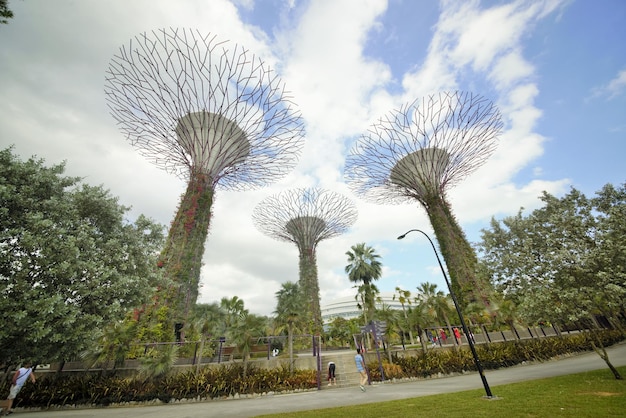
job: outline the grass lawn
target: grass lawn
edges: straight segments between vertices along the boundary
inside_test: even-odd
[[[470,417],[474,418],[485,417],[526,417],[565,417],[590,418],[626,416],[626,380],[616,380],[607,368],[594,371],[551,378],[498,386],[492,391],[498,398],[490,400],[484,398],[484,389],[438,395],[412,398],[394,401],[280,414],[262,415],[262,417],[299,417],[356,417],[360,418],[375,417]],[[626,366],[617,368],[621,375],[626,378]]]

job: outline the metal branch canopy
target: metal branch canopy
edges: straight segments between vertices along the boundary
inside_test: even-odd
[[[136,36],[113,57],[106,72],[105,93],[111,113],[130,143],[154,164],[187,180],[187,189],[182,197],[164,248],[159,258],[159,265],[174,284],[161,299],[171,310],[170,321],[175,322],[175,327],[184,337],[184,322],[197,299],[203,253],[211,218],[211,211],[216,187],[238,190],[258,187],[280,179],[292,170],[302,149],[304,132],[302,119],[280,79],[257,57],[241,46],[224,41],[218,41],[214,35],[186,29],[161,29]]]
[[[495,149],[497,138],[502,128],[501,115],[493,103],[481,96],[466,92],[443,92],[407,104],[383,117],[361,136],[346,159],[345,177],[351,189],[358,195],[375,203],[413,203],[416,199],[423,203],[427,196],[444,194],[447,188],[454,186],[486,161]]]
[[[217,40],[216,36],[187,29],[162,29],[137,35],[113,57],[106,72],[105,93],[110,111],[130,143],[154,164],[183,178],[188,178],[191,171],[197,169],[210,176],[212,183],[226,189],[241,189],[262,186],[280,179],[294,168],[303,145],[303,121],[282,81],[261,59],[239,45]]]
[[[299,249],[300,257],[300,282],[306,294],[314,329],[312,331],[321,331],[321,312],[319,304],[319,285],[317,276],[316,257],[316,246],[323,240],[337,236],[347,231],[357,218],[357,209],[351,200],[337,193],[317,188],[289,190],[267,198],[258,204],[253,211],[253,220],[256,227],[265,234],[276,239],[295,243]]]

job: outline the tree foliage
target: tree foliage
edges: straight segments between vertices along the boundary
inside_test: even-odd
[[[156,256],[163,242],[162,227],[141,215],[133,224],[123,220],[128,208],[123,206],[103,188],[81,184],[79,178],[64,176],[64,164],[45,168],[43,160],[30,159],[25,162],[19,161],[9,148],[0,152],[0,308],[4,323],[0,330],[0,357],[9,363],[27,357],[44,361],[72,359],[91,344],[105,326],[122,318],[128,310],[146,301],[158,282]]]
[[[7,0],[0,0],[0,24],[6,24],[8,23],[8,19],[13,18],[13,12],[9,9]]]
[[[626,231],[626,184],[617,188],[611,185],[604,186],[591,200],[574,188],[561,199],[544,192],[541,198],[545,205],[525,216],[520,212],[515,216],[498,221],[492,219],[490,229],[482,230],[482,241],[479,246],[483,256],[483,261],[501,292],[518,306],[520,316],[532,323],[540,321],[567,322],[585,320],[601,315],[618,327],[626,309],[626,243],[624,239]]]

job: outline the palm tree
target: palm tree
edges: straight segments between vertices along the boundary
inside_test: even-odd
[[[471,324],[476,325],[480,328],[485,338],[485,342],[489,344],[489,336],[488,331],[485,325],[492,323],[492,309],[486,309],[484,305],[479,303],[469,303],[466,307],[464,311],[465,315],[468,319]]]
[[[420,342],[422,349],[423,353],[426,353],[427,349],[426,341],[429,341],[424,328],[425,326],[432,322],[433,318],[429,315],[427,306],[422,302],[418,302],[414,307],[410,307],[408,314],[410,329],[415,329],[420,337]],[[418,297],[415,297],[416,301],[418,300]]]
[[[242,356],[244,370],[243,375],[245,379],[247,372],[247,366],[250,355],[251,347],[254,341],[260,337],[264,337],[266,329],[267,322],[266,318],[255,314],[250,314],[247,310],[243,310],[242,313],[237,316],[230,330],[231,339],[237,347],[237,349]]]
[[[373,282],[381,277],[382,273],[382,263],[379,261],[380,257],[371,246],[367,246],[364,242],[351,246],[351,251],[346,252],[349,264],[345,267],[345,271],[348,275],[350,281],[357,284],[358,293],[356,297],[360,296],[363,303],[364,318],[366,324],[371,319],[375,306],[375,295],[379,292]]]
[[[112,372],[114,373],[117,368],[123,366],[127,357],[131,352],[137,337],[137,322],[127,320],[114,323],[106,327],[103,331],[98,343],[80,354],[81,358],[91,367],[99,365],[105,373],[108,367],[112,362]]]
[[[388,348],[386,351],[389,358],[389,362],[392,363],[391,352],[389,345],[395,340],[396,342],[399,336],[403,331],[400,325],[402,319],[401,314],[398,310],[392,309],[391,306],[380,301],[380,308],[376,310],[375,315],[376,320],[383,321],[387,324],[386,331],[385,331]],[[377,338],[383,339],[382,335]]]
[[[293,335],[295,330],[300,330],[306,317],[306,299],[298,283],[291,282],[283,283],[281,289],[276,293],[277,303],[276,309],[274,312],[276,315],[275,322],[278,326],[276,331],[279,332],[286,328],[288,335],[288,346],[290,363],[290,372],[293,372]]]
[[[244,301],[237,296],[233,296],[232,298],[223,297],[220,302],[220,307],[224,312],[224,326],[225,330],[230,329],[240,315],[249,313],[244,307]]]
[[[504,299],[496,303],[496,320],[501,320],[507,324],[512,332],[519,341],[520,336],[515,326],[515,323],[517,319],[517,308],[515,304],[512,300],[508,299]]]
[[[198,304],[194,305],[191,316],[191,322],[190,331],[193,332],[197,330],[197,332],[200,336],[199,359],[196,366],[196,372],[198,372],[201,365],[204,352],[205,341],[211,336],[224,336],[224,323],[225,317],[224,310],[216,303],[212,303],[210,304]]]
[[[436,290],[438,285],[427,282],[417,287],[419,294],[415,299],[424,306],[432,317],[437,320],[440,326],[442,318],[450,335],[457,345],[458,343],[453,337],[453,330],[448,316],[453,312],[453,304],[449,296],[444,294],[444,292]]]
[[[401,305],[404,319],[404,325],[402,328],[402,333],[408,328],[410,343],[412,345],[414,344],[414,340],[413,336],[412,329],[409,325],[409,321],[407,311],[405,308],[405,304],[408,304],[410,310],[411,301],[410,299],[411,295],[411,291],[401,289],[400,287],[396,287],[394,296],[393,297],[393,301],[397,298]]]

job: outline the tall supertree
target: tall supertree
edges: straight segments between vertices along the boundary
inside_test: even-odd
[[[464,307],[471,303],[481,303],[488,307],[490,303],[490,284],[477,276],[477,257],[452,212],[446,196],[448,190],[484,163],[494,150],[502,128],[501,115],[495,105],[484,97],[466,92],[446,92],[424,98],[405,105],[383,117],[361,136],[347,157],[345,176],[350,187],[356,194],[376,203],[395,203],[418,202],[425,208],[434,231],[449,272],[454,293],[461,296]]]
[[[201,264],[210,222],[216,187],[234,190],[243,190],[263,186],[279,179],[292,170],[303,145],[303,121],[280,79],[257,57],[241,46],[217,40],[216,36],[187,29],[161,29],[138,35],[114,55],[106,72],[105,93],[110,111],[129,142],[157,166],[188,181],[170,229],[166,244],[158,262],[175,285],[166,296],[174,320],[180,329],[197,298]]]
[[[288,190],[265,199],[256,206],[253,212],[253,220],[256,227],[262,232],[276,239],[291,242],[297,245],[299,252],[299,282],[306,298],[313,333],[321,332],[322,326],[316,256],[317,245],[322,241],[342,234],[356,221],[357,215],[356,207],[351,200],[337,193],[317,188]]]

